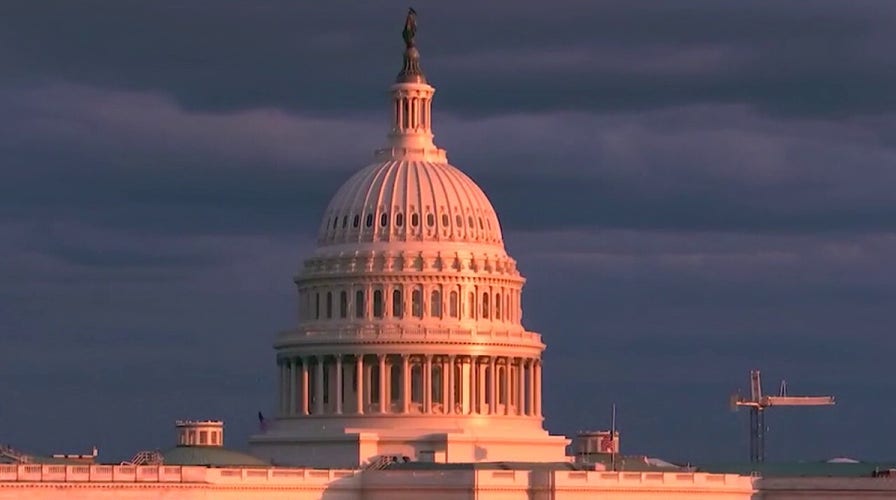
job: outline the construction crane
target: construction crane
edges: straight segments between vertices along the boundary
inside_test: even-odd
[[[762,392],[760,370],[751,370],[750,375],[751,396],[749,400],[737,394],[731,396],[731,409],[736,410],[742,406],[750,408],[750,459],[752,463],[760,463],[764,461],[765,455],[765,432],[764,413],[767,408],[778,406],[826,406],[835,404],[833,396],[791,396],[787,395],[786,381],[782,380],[778,396],[764,396]]]

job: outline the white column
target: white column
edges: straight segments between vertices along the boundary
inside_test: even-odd
[[[342,414],[343,410],[343,368],[342,357],[341,353],[336,355],[335,376],[335,395],[336,399],[335,404],[335,414]]]
[[[446,414],[454,414],[455,408],[454,402],[455,390],[455,355],[448,356],[448,365],[447,376],[448,388],[446,402],[447,400]]]
[[[380,413],[386,413],[387,408],[386,379],[386,356],[381,354],[382,355],[378,355],[379,367],[379,395]]]
[[[504,381],[504,414],[509,416],[511,405],[511,396],[512,386],[511,382],[512,378],[511,369],[511,358],[505,356],[504,373],[505,376]]]
[[[364,376],[363,355],[357,355],[356,358],[355,380],[356,392],[356,410],[357,414],[362,415],[364,414]]]
[[[309,373],[308,369],[309,357],[301,357],[302,367],[302,378],[301,382],[302,386],[301,395],[301,411],[303,415],[309,415]]]
[[[497,414],[497,365],[495,356],[490,356],[489,367],[490,374],[488,391],[489,405],[489,414]]]
[[[447,357],[441,356],[441,383],[442,389],[441,391],[442,397],[441,401],[443,414],[448,414],[448,407],[450,403],[449,382],[449,366]]]
[[[521,416],[526,415],[526,396],[525,389],[526,385],[525,378],[525,362],[524,358],[519,358],[517,376],[518,383],[517,392],[517,414]]]
[[[297,383],[297,375],[296,371],[297,358],[292,358],[288,360],[288,378],[289,382],[288,387],[288,393],[286,399],[287,414],[292,415],[296,414]]]
[[[481,376],[480,365],[478,356],[471,356],[471,399],[472,403],[471,408],[471,413],[481,413],[481,398],[482,394],[481,387]]]
[[[541,367],[540,360],[536,360],[533,364],[534,379],[535,393],[535,398],[534,411],[536,416],[542,416],[541,384]]]
[[[402,413],[409,413],[410,407],[410,391],[411,387],[410,380],[410,372],[409,355],[405,354],[401,354],[402,364],[402,389],[401,393]]]
[[[526,362],[528,370],[527,378],[528,380],[528,402],[527,415],[534,416],[535,395],[534,394],[534,360],[530,359]]]
[[[324,359],[322,355],[317,357],[315,388],[315,399],[314,412],[317,416],[323,413],[324,376]]]
[[[432,367],[433,369],[432,360],[432,355],[425,355],[425,363],[423,371],[424,390],[423,394],[424,398],[424,413],[428,414],[432,413]]]

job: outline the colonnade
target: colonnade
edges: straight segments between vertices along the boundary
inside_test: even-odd
[[[387,354],[365,355],[333,354],[279,358],[280,413],[283,417],[314,415],[412,414],[541,416],[541,362],[538,358],[490,356],[413,354]]]

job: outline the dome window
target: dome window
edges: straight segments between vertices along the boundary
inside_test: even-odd
[[[441,294],[439,290],[434,290],[431,292],[430,303],[430,316],[434,318],[439,318],[442,314],[442,307]]]
[[[453,318],[458,317],[458,295],[457,291],[451,291],[449,297],[449,316]]]
[[[334,217],[332,228],[335,229],[338,227],[338,223],[339,219],[337,215],[336,217]]]
[[[403,214],[399,212],[399,213],[396,214],[395,224],[398,228],[403,226]]]
[[[468,216],[468,225],[470,228],[474,228],[474,220],[472,216]]]
[[[392,316],[396,318],[400,318],[403,312],[402,309],[403,302],[402,301],[402,293],[400,289],[394,289],[392,296]]]
[[[360,216],[357,214],[354,215],[353,223],[353,227],[356,228],[359,226]]]
[[[368,228],[372,227],[373,223],[373,215],[374,214],[371,213],[367,214],[365,223]]]
[[[383,318],[383,294],[382,290],[375,290],[373,294],[373,314],[375,318]]]
[[[482,318],[487,319],[489,318],[489,294],[485,291],[482,296]]]
[[[442,226],[448,226],[450,222],[449,217],[448,215],[443,213],[441,218],[442,224]]]
[[[435,218],[433,214],[432,213],[428,213],[427,216],[427,224],[429,227],[433,227],[435,224]]]
[[[380,219],[380,223],[382,227],[386,227],[388,225],[389,217],[388,213],[383,213]]]
[[[413,290],[412,295],[412,313],[414,317],[419,318],[423,318],[423,303],[422,290],[418,289]]]
[[[479,226],[481,230],[485,228],[484,227],[483,221],[481,217],[479,217]]]
[[[456,224],[458,227],[462,227],[463,225],[463,217],[459,214],[457,215],[456,216]]]
[[[502,303],[501,298],[501,294],[496,294],[495,299],[495,319],[497,320],[501,320],[501,305]]]
[[[412,227],[417,227],[419,224],[419,214],[415,213],[413,213],[411,217],[411,223]]]
[[[330,320],[333,316],[333,299],[332,292],[327,292],[326,297],[326,318]]]
[[[348,293],[344,290],[340,292],[340,299],[339,306],[340,318],[346,318],[348,310]]]
[[[365,299],[363,290],[357,290],[355,296],[355,302],[354,306],[355,310],[355,318],[363,318],[365,311]]]

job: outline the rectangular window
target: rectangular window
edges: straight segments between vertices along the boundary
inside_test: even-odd
[[[206,431],[200,431],[199,436],[199,444],[204,445],[204,444],[208,444],[208,432]]]

